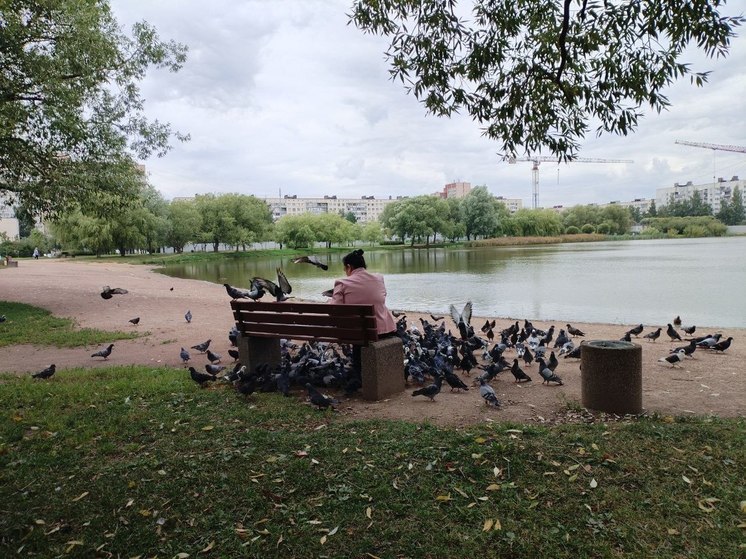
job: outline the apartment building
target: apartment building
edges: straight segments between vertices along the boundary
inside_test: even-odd
[[[270,206],[274,221],[286,215],[299,215],[307,213],[315,214],[330,213],[345,215],[352,213],[355,217],[358,223],[365,223],[378,220],[386,205],[403,198],[399,197],[377,198],[371,195],[358,198],[342,198],[335,195],[319,197],[300,198],[296,195],[285,195],[281,198],[264,198],[265,202]]]
[[[714,215],[720,211],[722,202],[726,201],[730,202],[733,192],[737,186],[743,194],[746,184],[746,180],[741,179],[737,176],[734,176],[730,179],[718,178],[717,181],[708,183],[695,185],[691,180],[683,184],[676,183],[671,187],[657,188],[655,202],[657,208],[667,205],[672,197],[674,201],[686,200],[692,196],[695,191],[699,192],[703,202],[711,206]]]

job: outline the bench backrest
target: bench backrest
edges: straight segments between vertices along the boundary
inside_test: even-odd
[[[231,305],[238,330],[245,336],[309,340],[366,345],[378,339],[375,314],[372,305],[333,304],[278,302],[267,303],[239,300],[232,300]]]

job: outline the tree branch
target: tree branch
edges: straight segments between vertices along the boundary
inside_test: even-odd
[[[562,26],[558,41],[560,49],[560,62],[555,79],[558,86],[561,82],[561,76],[567,61],[568,54],[567,50],[566,41],[569,26],[570,10],[571,0],[564,0],[564,4]]]

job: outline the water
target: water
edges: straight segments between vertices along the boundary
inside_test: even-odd
[[[368,270],[385,274],[389,308],[438,313],[446,313],[452,303],[460,310],[468,299],[472,301],[475,315],[546,321],[594,322],[626,324],[665,324],[679,314],[685,324],[695,324],[700,327],[746,327],[746,237],[631,241],[472,249],[409,249],[365,252]],[[332,287],[334,279],[343,275],[340,255],[320,256],[331,268],[326,272],[306,264],[293,264],[290,259],[268,258],[170,266],[163,270],[166,274],[247,287],[252,276],[260,276],[275,280],[275,267],[282,266],[293,288],[293,295],[306,300],[326,301],[319,293]]]

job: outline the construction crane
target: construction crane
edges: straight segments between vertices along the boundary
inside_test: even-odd
[[[552,162],[561,163],[557,157],[543,156],[531,156],[527,157],[506,157],[502,158],[512,164],[519,162],[532,162],[532,208],[536,210],[539,206],[539,166],[541,162]],[[596,163],[633,163],[633,160],[577,157],[567,162]]]
[[[716,151],[724,151],[740,153],[746,153],[746,147],[733,145],[728,145],[700,142],[684,141],[676,140],[675,143],[677,144],[709,149],[713,151],[713,183],[717,183],[716,160]]]

